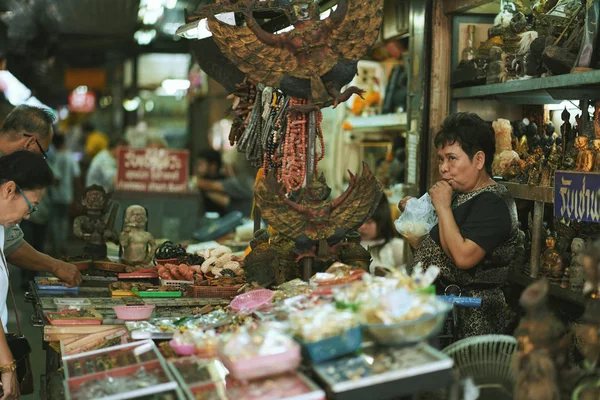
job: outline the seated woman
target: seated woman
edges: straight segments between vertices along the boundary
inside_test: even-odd
[[[0,157],[0,316],[2,323],[0,330],[0,377],[4,394],[4,399],[15,399],[19,397],[19,390],[13,357],[7,343],[5,336],[8,318],[7,303],[7,298],[9,283],[9,274],[7,262],[3,252],[4,236],[4,228],[17,224],[24,219],[28,219],[31,214],[37,210],[37,206],[48,187],[52,186],[54,178],[49,166],[44,159],[37,154],[27,151],[18,151],[6,156]]]
[[[495,141],[493,129],[475,113],[457,113],[446,118],[434,141],[438,152],[440,180],[430,189],[429,193],[438,216],[438,225],[433,228],[414,253],[414,264],[421,262],[423,267],[437,265],[441,270],[437,284],[438,294],[453,293],[482,298],[482,307],[473,309],[458,308],[458,322],[455,334],[455,340],[470,336],[486,334],[503,333],[506,327],[506,312],[504,295],[501,289],[515,256],[518,228],[517,211],[514,201],[505,186],[497,184],[491,179],[491,166],[495,150]],[[402,211],[408,198],[403,198],[399,206]]]
[[[372,259],[370,266],[370,272],[374,275],[376,267],[389,268],[397,268],[405,264],[404,249],[404,240],[398,237],[393,225],[390,207],[387,197],[382,196],[379,204],[372,217],[363,224],[358,230],[361,236],[361,245],[370,251]]]

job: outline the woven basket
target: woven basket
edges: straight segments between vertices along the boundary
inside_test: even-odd
[[[242,285],[237,285],[233,286],[191,286],[194,298],[222,298],[227,299],[232,298],[238,295],[238,291]]]
[[[512,399],[512,394],[514,383],[512,376],[511,365],[512,358],[517,349],[517,341],[515,337],[504,335],[481,335],[460,340],[443,349],[442,352],[453,358],[455,369],[459,374],[461,378],[472,377],[481,392],[481,398]]]

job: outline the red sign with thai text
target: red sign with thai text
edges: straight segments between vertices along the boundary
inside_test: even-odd
[[[189,152],[185,150],[119,148],[118,155],[117,190],[148,192],[188,192],[189,164]]]

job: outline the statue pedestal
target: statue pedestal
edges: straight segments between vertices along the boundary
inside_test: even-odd
[[[105,244],[103,245],[85,244],[87,245],[84,248],[84,253],[90,255],[93,261],[107,260],[107,247]]]

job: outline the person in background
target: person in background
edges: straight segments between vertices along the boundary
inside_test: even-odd
[[[167,149],[168,145],[167,141],[163,138],[157,135],[152,135],[154,136],[149,136],[146,143],[146,148],[157,149]]]
[[[91,163],[88,170],[86,180],[86,188],[94,184],[104,187],[105,191],[109,193],[114,191],[117,172],[117,165],[118,147],[128,145],[127,141],[123,139],[118,139],[111,141],[109,148],[98,153]]]
[[[105,150],[109,147],[110,141],[107,135],[101,132],[96,130],[93,124],[87,122],[83,124],[82,128],[85,139],[85,153],[87,160],[93,160],[101,151]]]
[[[7,300],[9,288],[9,270],[4,251],[5,237],[5,229],[15,226],[22,220],[26,220],[37,211],[37,207],[46,190],[53,182],[52,172],[47,164],[41,157],[28,151],[21,150],[0,158],[0,317],[1,321],[0,334],[0,379],[3,392],[3,399],[19,399],[19,388],[14,358],[8,345],[5,334],[7,330],[8,317]]]
[[[22,105],[17,107],[7,115],[0,131],[0,156],[6,156],[20,150],[27,150],[38,155],[43,159],[47,159],[46,154],[52,140],[54,115],[46,109],[26,105]],[[76,266],[53,258],[38,251],[25,241],[23,233],[17,224],[6,229],[4,239],[4,252],[8,262],[17,267],[30,270],[49,272],[65,282],[70,286],[76,286],[81,283],[82,277]]]
[[[250,217],[252,210],[254,185],[256,170],[246,159],[245,154],[233,150],[226,154],[224,159],[226,168],[229,172],[229,177],[223,180],[215,181],[203,178],[197,179],[196,185],[198,189],[206,193],[206,196],[218,205],[224,208],[226,213],[234,211],[241,211],[246,217]]]
[[[55,147],[55,154],[51,166],[57,183],[49,189],[49,194],[52,201],[52,212],[50,220],[51,233],[53,251],[57,255],[66,255],[66,245],[70,231],[69,222],[69,209],[74,199],[74,180],[80,177],[81,171],[78,163],[75,158],[73,153],[67,149],[66,145],[65,136],[56,134],[53,139],[53,143]]]
[[[382,196],[378,206],[371,218],[366,221],[358,230],[361,235],[361,245],[368,249],[371,254],[372,259],[370,267],[370,272],[374,275],[376,267],[387,268],[398,268],[402,266],[406,263],[405,256],[405,243],[403,239],[399,238],[394,228],[391,214],[390,205],[386,196]]]
[[[221,174],[222,162],[221,154],[215,150],[209,149],[199,152],[195,165],[193,182],[194,180],[194,186],[197,187],[197,180],[202,179],[213,181],[223,180],[224,176]],[[205,212],[215,212],[223,215],[225,211],[225,207],[212,200],[210,196],[210,192],[202,191],[204,208]]]

